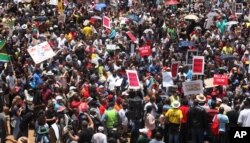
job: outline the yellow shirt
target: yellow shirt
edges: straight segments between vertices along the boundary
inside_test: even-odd
[[[93,29],[91,27],[87,26],[88,27],[84,27],[82,30],[82,33],[87,37],[85,38],[90,38],[91,37],[93,33]]]
[[[222,50],[222,53],[228,55],[232,55],[233,53],[233,48],[231,47],[224,46]]]
[[[176,124],[180,124],[181,122],[182,117],[183,119],[183,115],[181,111],[182,110],[176,109],[169,109],[165,115],[166,119],[167,118],[170,123]]]

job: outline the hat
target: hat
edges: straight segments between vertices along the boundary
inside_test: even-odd
[[[70,98],[74,96],[75,95],[77,95],[77,92],[71,91],[67,94],[68,99],[69,98]]]
[[[123,96],[128,96],[129,94],[125,91],[123,92],[122,93]]]
[[[99,88],[104,88],[104,86],[102,85],[100,85]]]
[[[202,94],[200,94],[196,96],[196,99],[200,102],[205,102],[206,101],[206,97]]]
[[[51,76],[55,75],[54,74],[52,71],[48,71],[46,74],[46,75]]]
[[[75,90],[77,88],[74,86],[70,86],[69,90]]]
[[[24,24],[20,27],[24,30],[27,29],[27,25],[25,24]]]
[[[180,106],[180,102],[178,101],[172,101],[174,102],[170,105],[174,108],[179,108]]]
[[[64,98],[61,96],[56,96],[56,100],[62,100]]]
[[[139,132],[145,134],[147,134],[148,130],[147,128],[142,128],[144,129],[139,129]]]
[[[99,126],[98,129],[98,131],[102,131],[100,132],[104,131],[104,127],[103,126]]]

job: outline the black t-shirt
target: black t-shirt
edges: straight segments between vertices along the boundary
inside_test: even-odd
[[[45,116],[49,119],[54,118],[52,117],[56,117],[56,112],[48,110],[45,112]],[[55,122],[48,122],[48,125],[50,126]]]
[[[80,138],[78,142],[79,143],[91,143],[91,140],[94,133],[94,130],[91,128],[86,128],[88,129],[83,129],[79,134],[79,138]]]

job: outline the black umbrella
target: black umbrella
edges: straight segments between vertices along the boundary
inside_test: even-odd
[[[232,55],[224,55],[219,57],[221,58],[219,59],[224,60],[235,60],[239,57]]]

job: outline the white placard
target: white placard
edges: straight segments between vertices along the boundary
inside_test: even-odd
[[[28,49],[27,50],[33,60],[36,64],[40,63],[50,58],[51,58],[56,55],[54,51],[52,49],[47,41],[42,43],[41,43],[35,46]]]
[[[48,4],[53,5],[57,6],[58,4],[58,0],[50,0],[50,3]]]
[[[190,95],[203,93],[203,84],[201,80],[197,80],[193,81],[183,82],[182,85],[184,93],[184,95]]]
[[[171,72],[163,72],[162,75],[163,81],[162,85],[163,83],[163,87],[169,87],[175,85],[173,83],[172,76]]]

